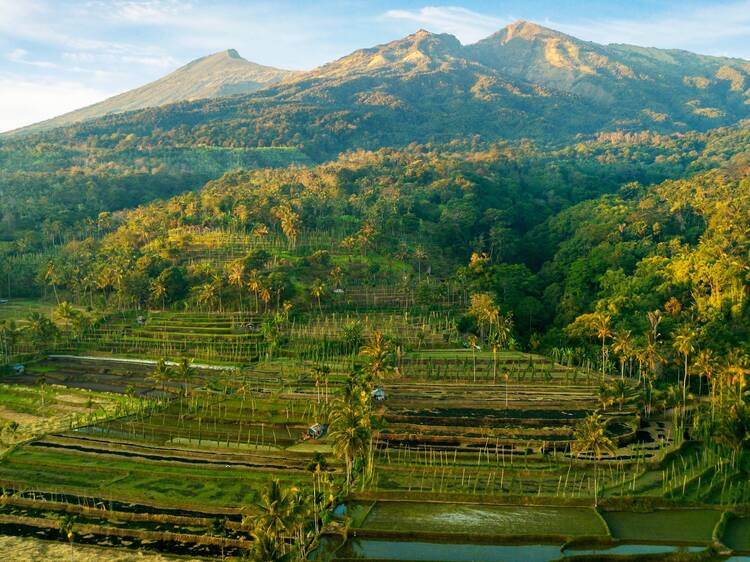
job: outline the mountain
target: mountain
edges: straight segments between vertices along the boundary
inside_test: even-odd
[[[698,55],[686,51],[657,49],[614,44],[604,45],[583,41],[533,23],[519,21],[464,49],[466,56],[509,76],[542,85],[548,88],[571,93],[591,101],[617,117],[613,123],[622,126],[647,126],[670,123],[677,127],[702,127],[734,121],[750,114],[750,62],[739,59]]]
[[[603,133],[651,130],[660,133],[702,131],[733,124],[750,117],[750,61],[698,55],[683,51],[590,43],[532,23],[519,21],[472,45],[463,46],[454,36],[421,30],[407,37],[361,50],[310,71],[293,74],[247,95],[187,101],[84,121],[63,130],[46,131],[38,138],[44,142],[82,145],[97,137],[102,144],[112,143],[112,135],[132,136],[137,147],[198,145],[240,148],[294,146],[316,160],[331,159],[344,150],[471,139],[490,141],[530,139],[541,143],[558,145]],[[184,86],[183,99],[194,97]]]
[[[203,99],[251,93],[263,87],[293,76],[297,72],[260,65],[243,59],[235,49],[229,49],[193,61],[162,78],[138,88],[128,91],[87,107],[32,125],[11,132],[35,132],[72,124],[99,117],[141,109],[156,107],[181,101]]]

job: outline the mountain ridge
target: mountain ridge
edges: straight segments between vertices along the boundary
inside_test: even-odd
[[[163,77],[131,90],[126,91],[89,106],[75,110],[59,116],[10,131],[5,134],[29,133],[72,124],[109,115],[162,106],[172,103],[250,93],[270,84],[283,80],[295,74],[297,71],[284,70],[251,62],[241,57],[235,49],[227,49],[191,61]]]
[[[146,137],[153,134],[146,128],[209,127],[208,141],[244,146],[294,145],[300,147],[316,144],[325,136],[323,153],[333,157],[340,149],[371,148],[413,142],[443,141],[476,134],[489,139],[537,138],[544,140],[620,130],[631,131],[650,129],[662,133],[702,130],[733,124],[750,116],[750,62],[681,51],[585,41],[535,23],[519,20],[475,43],[466,46],[450,34],[422,30],[389,42],[359,50],[308,71],[289,73],[275,80],[273,76],[255,91],[228,99],[220,96],[236,93],[225,89],[212,98],[197,100],[184,92],[180,104],[159,107],[119,117],[107,116],[73,125],[85,134],[97,134],[113,128]],[[218,53],[230,61],[240,56],[234,50]],[[181,142],[191,143],[189,129]]]

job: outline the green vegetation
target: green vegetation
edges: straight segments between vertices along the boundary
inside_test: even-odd
[[[4,450],[0,458],[0,531],[83,544],[113,544],[198,557],[248,557],[255,560],[307,560],[317,548],[337,550],[338,559],[381,556],[389,548],[437,553],[440,541],[493,543],[454,557],[549,556],[549,541],[564,556],[651,556],[652,541],[671,559],[708,559],[729,548],[744,552],[750,499],[750,161],[745,92],[737,87],[748,69],[732,61],[673,53],[680,66],[646,92],[633,76],[651,76],[656,51],[580,43],[537,27],[515,24],[497,41],[464,48],[449,37],[424,33],[349,58],[255,94],[112,116],[26,137],[5,138],[0,145],[0,418]],[[547,75],[553,84],[514,84],[503,59],[520,47],[531,53],[524,80]],[[574,92],[567,75],[586,86],[584,95],[551,95],[545,88]]]

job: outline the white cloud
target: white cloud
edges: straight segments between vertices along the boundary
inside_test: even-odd
[[[17,48],[7,54],[6,58],[13,62],[21,62],[24,60],[28,53],[25,49]]]
[[[464,43],[473,43],[495,32],[513,21],[511,18],[502,18],[478,13],[462,7],[454,6],[427,6],[417,10],[389,10],[381,16],[385,19],[413,22],[434,32],[446,32],[454,35]]]
[[[10,61],[18,64],[22,64],[42,68],[52,69],[53,68],[59,68],[56,64],[48,61],[32,60],[28,58],[28,51],[21,48],[16,48],[6,55],[6,58]]]
[[[0,108],[0,133],[44,120],[102,100],[109,97],[111,93],[95,89],[78,82],[70,81],[51,81],[41,80],[37,81],[9,76],[0,78],[0,89],[3,93]]]
[[[703,8],[675,13],[666,13],[660,16],[642,20],[620,19],[599,20],[591,19],[574,24],[558,23],[551,23],[548,25],[579,37],[603,43],[625,43],[666,48],[684,48],[696,51],[696,45],[710,45],[715,41],[725,41],[750,37],[750,0],[742,0],[733,3],[712,5],[711,8]]]
[[[161,25],[170,23],[175,17],[180,15],[185,12],[189,11],[192,7],[192,3],[176,0],[124,0],[119,2],[115,2],[115,8],[112,13],[114,18],[130,23],[141,25]]]

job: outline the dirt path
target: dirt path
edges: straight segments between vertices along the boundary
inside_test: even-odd
[[[95,356],[60,355],[59,355],[49,355],[49,359],[62,359],[85,360],[109,362],[126,363],[145,365],[157,365],[157,360],[126,358],[117,357]],[[230,365],[223,366],[215,365],[195,363],[191,365],[194,368],[212,370],[224,371],[234,368]],[[166,365],[177,366],[179,363],[172,361],[166,361]]]

